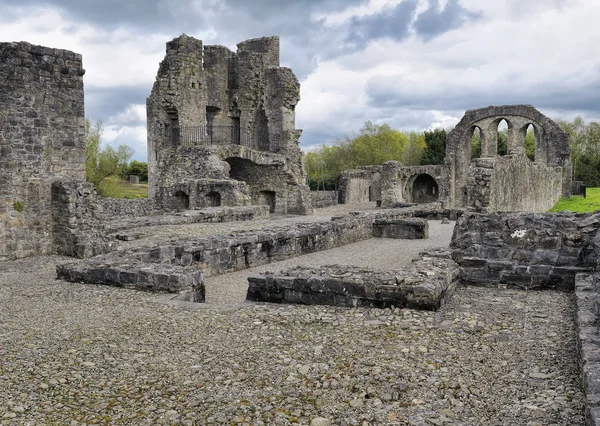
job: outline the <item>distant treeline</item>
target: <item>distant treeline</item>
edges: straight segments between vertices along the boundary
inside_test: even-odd
[[[406,166],[434,164],[442,164],[445,157],[445,143],[448,130],[440,128],[423,132],[413,131],[405,132],[393,129],[385,123],[380,125],[367,121],[357,135],[346,135],[305,155],[305,165],[311,190],[332,190],[337,189],[339,178],[343,171],[366,165],[379,165],[390,160],[395,160]],[[574,179],[584,181],[588,187],[600,187],[600,124],[594,122],[586,123],[580,116],[572,121],[555,120],[570,135],[571,152],[574,171]],[[527,157],[535,161],[535,132],[530,128],[525,137],[525,148]],[[498,155],[507,154],[507,129],[498,130]],[[481,138],[477,131],[471,139],[471,158],[481,156]]]

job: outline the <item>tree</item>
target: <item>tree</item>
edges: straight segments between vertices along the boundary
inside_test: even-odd
[[[116,150],[108,145],[101,150],[100,148],[103,130],[101,121],[97,121],[93,127],[88,119],[86,120],[86,132],[85,136],[86,148],[86,181],[93,183],[98,189],[101,182],[108,177],[118,174],[125,168],[129,159],[133,154],[133,150],[129,147],[125,145],[119,145]]]
[[[443,164],[446,153],[446,139],[447,135],[445,130],[439,128],[431,131],[425,131],[423,135],[426,146],[423,152],[420,163],[423,165],[436,165]]]
[[[127,179],[129,175],[135,175],[139,176],[141,182],[148,182],[148,166],[146,162],[142,162],[134,160],[129,163],[129,165],[123,169],[121,176],[123,179]]]

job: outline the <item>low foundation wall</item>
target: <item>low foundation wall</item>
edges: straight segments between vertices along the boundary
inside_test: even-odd
[[[428,253],[424,253],[407,268],[387,272],[375,271],[355,267],[334,265],[320,267],[316,269],[300,267],[282,271],[277,274],[256,275],[248,278],[249,284],[246,300],[266,302],[329,305],[348,307],[373,307],[377,308],[400,307],[419,309],[436,310],[446,302],[454,292],[458,281],[458,269],[448,250]]]
[[[129,218],[121,218],[111,221],[106,224],[106,229],[108,234],[112,234],[116,233],[125,234],[127,230],[143,227],[167,225],[180,225],[198,223],[218,223],[264,219],[269,218],[269,207],[264,205],[253,205],[255,206],[227,207],[213,207],[200,210],[191,210],[179,213],[164,214]]]
[[[60,278],[82,282],[121,285],[117,282],[110,282],[98,272],[101,268],[108,269],[108,265],[118,265],[121,270],[126,269],[136,275],[148,264],[161,264],[184,268],[192,266],[207,276],[211,276],[243,269],[318,251],[326,250],[373,237],[373,225],[376,219],[395,219],[411,214],[400,209],[384,212],[364,213],[358,212],[351,215],[334,218],[329,222],[307,223],[299,223],[289,227],[281,227],[256,231],[242,231],[226,235],[215,235],[181,239],[176,242],[154,247],[112,253],[84,261],[63,265],[60,272]],[[68,271],[74,268],[80,268],[82,272],[74,275]]]

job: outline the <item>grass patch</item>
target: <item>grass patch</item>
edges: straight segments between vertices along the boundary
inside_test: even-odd
[[[561,198],[557,203],[549,212],[555,212],[567,210],[578,213],[593,212],[600,209],[600,188],[587,188],[586,194],[586,198],[579,196],[575,196],[568,198]]]
[[[148,184],[131,184],[122,180],[116,176],[110,176],[112,177],[105,178],[99,185],[97,189],[99,194],[102,196],[110,198],[120,198],[131,199],[148,198]]]

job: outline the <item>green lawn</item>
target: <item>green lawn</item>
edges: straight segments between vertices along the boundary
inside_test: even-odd
[[[579,213],[600,211],[600,188],[587,188],[586,195],[586,199],[581,196],[574,196],[570,198],[561,198],[555,206],[549,212],[556,212],[566,210]]]
[[[112,176],[103,180],[99,185],[98,192],[103,196],[111,198],[124,198],[128,199],[143,198],[148,198],[148,183],[138,184],[131,184],[122,180],[116,176]]]

